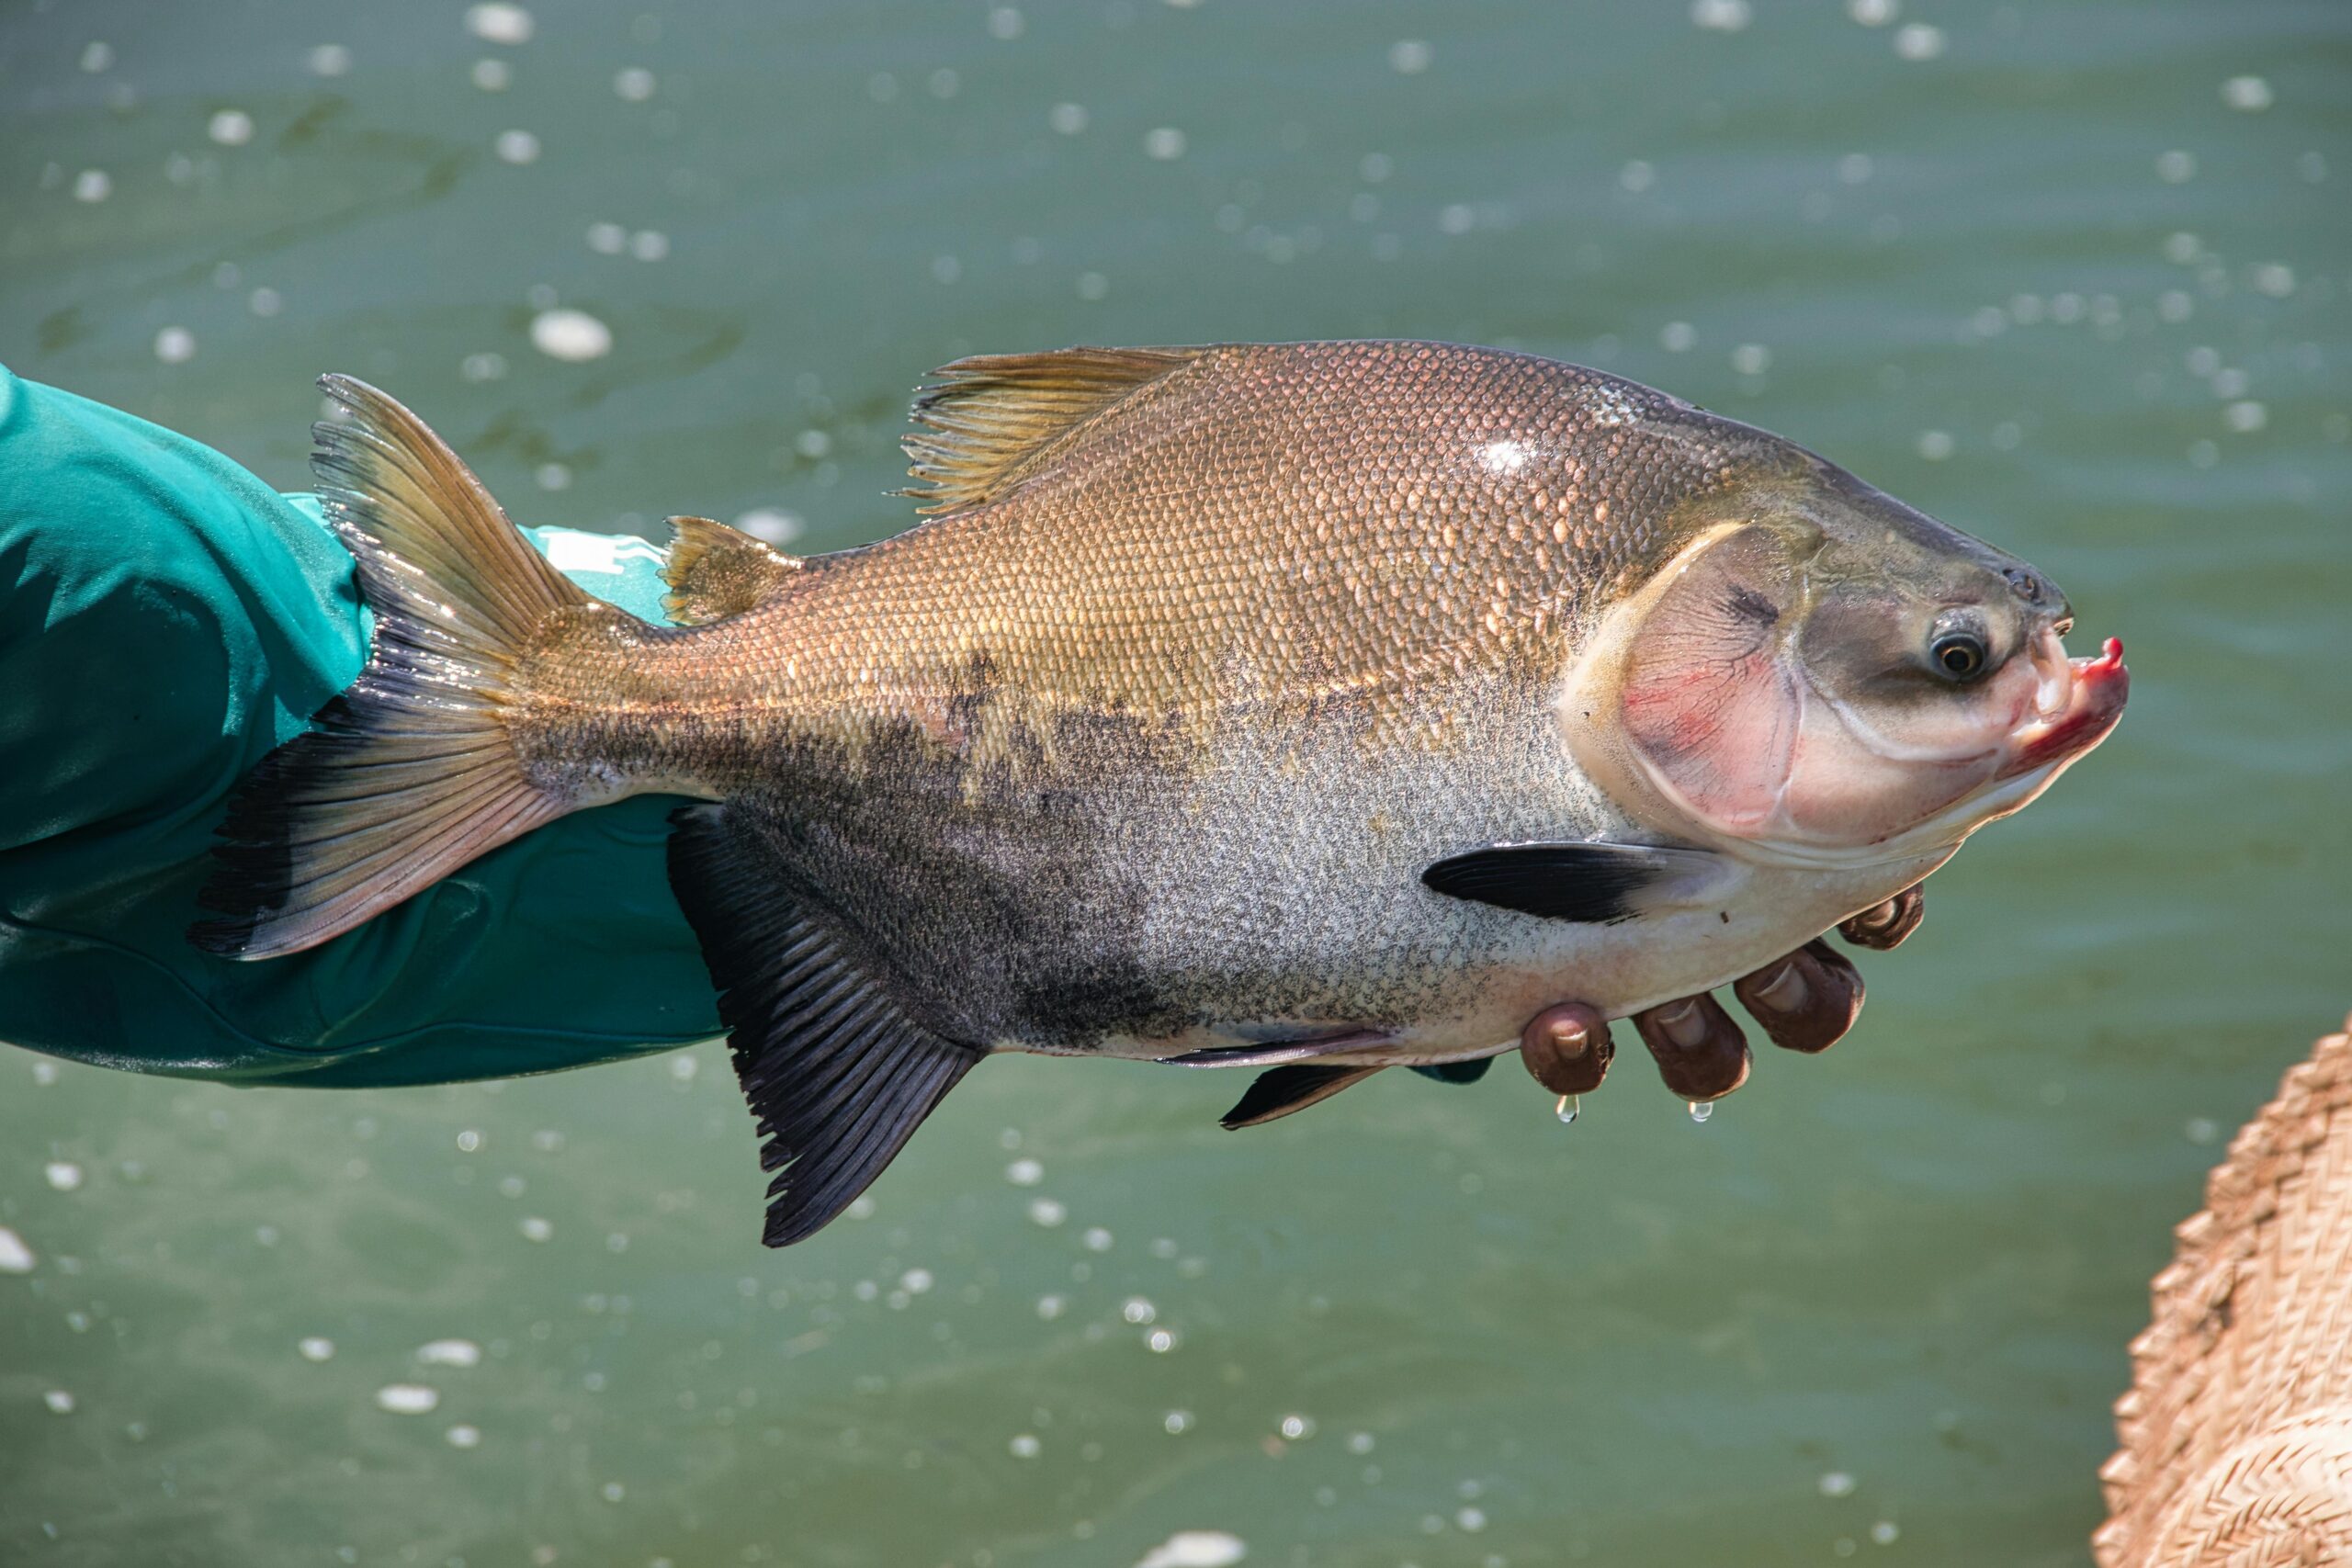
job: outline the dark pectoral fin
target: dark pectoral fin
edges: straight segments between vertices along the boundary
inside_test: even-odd
[[[1238,1102],[1220,1120],[1227,1130],[1259,1125],[1292,1114],[1329,1098],[1381,1070],[1377,1066],[1293,1065],[1276,1067],[1260,1075]]]
[[[1601,842],[1562,841],[1494,844],[1441,860],[1421,873],[1424,884],[1437,893],[1538,916],[1589,923],[1615,923],[1631,918],[1662,898],[1670,901],[1689,897],[1712,879],[1721,863],[1718,856],[1703,851]]]
[[[762,1168],[775,1172],[763,1239],[771,1247],[786,1246],[814,1234],[848,1206],[883,1170],[922,1121],[983,1053],[943,1038],[911,1019],[827,929],[808,918],[783,894],[763,845],[729,826],[724,807],[695,807],[675,812],[669,855],[672,883],[711,969],[738,1076],[763,1138]]]

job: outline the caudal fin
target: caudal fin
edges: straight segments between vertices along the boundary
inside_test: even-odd
[[[331,374],[319,383],[345,416],[317,424],[312,465],[327,520],[356,558],[359,587],[375,617],[370,659],[357,681],[317,716],[313,728],[268,755],[235,797],[215,852],[219,863],[199,899],[219,916],[192,926],[189,939],[204,950],[245,959],[280,955],[321,943],[402,901],[474,858],[560,815],[576,803],[542,788],[525,773],[508,733],[515,660],[557,613],[594,604],[535,551],[457,455],[401,403],[357,380]]]

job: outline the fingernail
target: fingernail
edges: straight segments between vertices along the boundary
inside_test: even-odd
[[[1706,1021],[1694,1001],[1684,1000],[1668,1005],[1657,1011],[1658,1021],[1669,1039],[1677,1045],[1687,1049],[1696,1047],[1706,1040],[1708,1032]]]
[[[1793,1013],[1804,1009],[1811,998],[1810,988],[1799,966],[1792,962],[1783,961],[1779,973],[1769,982],[1756,989],[1755,998],[1775,1010],[1785,1013]]]

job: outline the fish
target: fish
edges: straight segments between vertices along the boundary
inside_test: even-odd
[[[325,516],[354,555],[374,629],[366,670],[303,733],[266,757],[231,805],[192,941],[217,954],[260,960],[326,942],[557,817],[645,793],[681,797],[667,851],[672,887],[703,949],[771,1181],[763,1239],[778,1247],[810,1236],[862,1193],[967,1071],[1005,1051],[1251,1068],[1264,1074],[1228,1122],[1270,1121],[1389,1066],[1473,1062],[1513,1047],[1528,1018],[1566,997],[1617,1019],[1731,982],[1916,886],[1978,828],[2025,807],[2114,728],[2129,691],[2120,644],[2070,657],[2071,603],[2044,573],[1891,497],[1801,446],[1621,378],[1521,353],[1413,341],[1065,350],[960,359],[929,377],[906,442],[920,523],[874,545],[796,558],[709,518],[673,518],[665,626],[590,597],[546,564],[450,447],[394,399],[334,375],[312,462]]]

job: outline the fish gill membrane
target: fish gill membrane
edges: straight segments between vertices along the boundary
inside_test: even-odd
[[[1606,1020],[1634,1017],[1664,1066],[1692,1053],[1642,1016],[1785,958],[1838,923],[1911,890],[1978,826],[2021,807],[2112,729],[2128,687],[2119,651],[2069,660],[2065,598],[2031,569],[1889,498],[1798,446],[1616,378],[1523,355],[1430,344],[1343,343],[1052,353],[969,359],[935,373],[907,445],[928,522],[874,546],[799,560],[705,518],[673,518],[669,626],[651,626],[583,593],[535,552],[453,451],[390,397],[334,375],[313,461],[326,517],[354,554],[375,637],[360,678],[258,768],[231,806],[192,942],[220,955],[260,960],[326,942],[557,816],[645,792],[697,797],[673,816],[671,884],[703,948],[769,1171],[768,1244],[809,1236],[856,1199],[966,1071],[1002,1049],[1268,1068],[1226,1124],[1276,1121],[1392,1066],[1474,1061],[1521,1045],[1530,1019],[1554,1018],[1540,1077],[1570,1105],[1607,1064]],[[1745,1074],[1738,1072],[1689,1073],[1700,1104]]]

